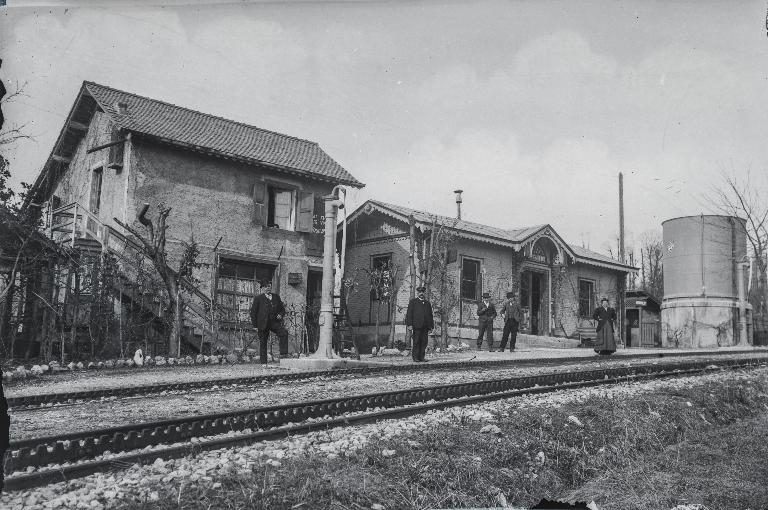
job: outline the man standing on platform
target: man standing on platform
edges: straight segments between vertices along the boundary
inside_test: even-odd
[[[425,362],[425,352],[428,341],[428,333],[434,329],[434,325],[432,305],[426,298],[425,294],[426,288],[422,286],[416,289],[417,293],[417,297],[410,300],[407,310],[405,321],[406,326],[412,328],[413,335],[412,350],[412,357],[414,362]]]
[[[514,292],[507,292],[506,296],[507,298],[501,311],[501,315],[504,320],[504,326],[502,339],[499,351],[503,352],[506,346],[508,338],[510,338],[510,351],[515,351],[516,339],[520,322],[522,318],[522,312],[516,300]]]
[[[260,343],[260,361],[263,365],[267,363],[267,347],[270,331],[275,332],[279,338],[280,356],[287,356],[288,352],[288,332],[284,327],[282,322],[285,311],[284,305],[278,294],[272,294],[272,282],[267,280],[262,283],[262,289],[263,293],[256,297],[253,302],[250,313],[253,326],[257,329]]]
[[[477,349],[481,351],[483,339],[485,333],[489,351],[493,351],[493,322],[497,314],[494,304],[490,302],[490,294],[486,292],[482,296],[482,301],[478,305],[478,309],[477,309],[479,332],[477,340]]]

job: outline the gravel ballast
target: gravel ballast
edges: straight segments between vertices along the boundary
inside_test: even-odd
[[[397,373],[385,375],[315,378],[304,381],[280,381],[268,384],[227,389],[152,395],[122,399],[114,398],[72,405],[56,406],[33,410],[11,410],[10,439],[15,440],[102,428],[132,423],[141,423],[169,418],[201,415],[297,402],[427,386],[516,377],[548,373],[583,370],[612,366],[640,366],[657,362],[653,360],[610,358],[596,363],[570,364],[563,366],[492,368],[461,370],[441,370],[413,373]],[[747,355],[717,356],[716,359],[737,358]]]
[[[380,444],[382,449],[377,455],[381,462],[397,463],[403,452],[388,446],[391,441],[398,440],[418,450],[418,441],[410,442],[425,431],[443,429],[461,424],[476,424],[471,426],[493,442],[499,422],[527,409],[540,409],[543,416],[562,406],[582,403],[592,399],[639,399],[648,403],[648,411],[652,416],[653,393],[661,390],[681,394],[705,385],[723,386],[738,381],[738,386],[765,385],[768,369],[760,368],[747,371],[722,371],[701,376],[666,379],[640,383],[562,391],[544,395],[522,397],[432,412],[422,415],[377,423],[308,434],[288,439],[236,448],[217,450],[169,462],[158,461],[149,466],[135,466],[121,472],[104,473],[43,488],[4,494],[0,499],[2,508],[139,508],[138,501],[150,505],[154,502],[176,503],[192,487],[209,489],[215,493],[223,481],[236,476],[244,480],[256,473],[280,472],[281,466],[292,459],[313,458],[341,459],[354,458],[357,453]],[[574,416],[568,420],[576,430],[583,428],[590,416]],[[532,461],[544,464],[544,453]],[[689,408],[698,413],[693,404],[686,402]],[[471,456],[473,452],[462,452],[463,456]],[[381,501],[382,507],[389,508],[386,501]]]

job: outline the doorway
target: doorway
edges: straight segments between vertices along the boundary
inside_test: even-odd
[[[308,269],[307,276],[305,323],[307,334],[307,345],[302,345],[302,351],[307,352],[314,352],[319,342],[319,319],[322,289],[322,270]]]
[[[640,334],[639,311],[638,309],[627,308],[626,311],[626,329],[625,334],[626,342],[628,347],[640,347]]]
[[[526,270],[521,273],[520,282],[520,304],[524,312],[524,328],[530,334],[539,335],[546,331],[546,322],[543,313],[546,309],[544,305],[546,299],[544,285],[546,282],[545,274],[536,271]]]

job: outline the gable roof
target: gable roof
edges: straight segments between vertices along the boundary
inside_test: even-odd
[[[84,87],[102,109],[119,125],[128,131],[212,153],[275,166],[301,172],[314,177],[319,177],[356,187],[364,186],[335,161],[314,142],[266,130],[250,125],[215,116],[86,81]],[[127,114],[121,115],[116,108],[117,101],[128,103]]]
[[[518,250],[538,233],[546,229],[561,242],[564,249],[575,261],[625,272],[636,271],[634,267],[624,264],[609,257],[583,248],[567,244],[549,224],[542,224],[516,229],[505,229],[434,214],[376,200],[368,200],[352,213],[347,221],[352,222],[361,214],[370,208],[401,221],[407,222],[411,214],[419,227],[430,227],[433,220],[449,227],[464,238],[505,246]]]
[[[267,165],[279,171],[309,178],[361,188],[365,186],[321,149],[317,143],[267,130],[116,89],[85,80],[47,161],[36,181],[33,189],[37,189],[48,173],[62,170],[62,165],[68,161],[87,124],[96,110],[103,110],[115,125],[140,137],[149,138],[190,150],[251,164]],[[127,103],[127,114],[118,113],[117,102]]]
[[[413,215],[416,222],[424,226],[432,225],[433,219],[438,223],[448,225],[457,232],[481,237],[486,241],[498,241],[504,244],[512,243],[518,244],[548,225],[543,224],[515,230],[507,230],[445,216],[434,214],[376,200],[368,200],[365,204],[370,204],[386,214],[407,222],[409,216]],[[361,206],[353,215],[363,210]]]

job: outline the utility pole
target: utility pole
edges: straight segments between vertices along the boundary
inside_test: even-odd
[[[622,172],[619,172],[619,224],[620,231],[619,236],[619,258],[621,263],[625,263],[625,250],[624,227],[624,217],[623,194],[623,176]]]
[[[619,172],[619,234],[619,260],[622,264],[625,263],[625,249],[624,226],[623,182],[623,173]],[[618,284],[618,304],[619,312],[619,336],[621,344],[625,346],[625,302],[626,274],[624,280]]]

